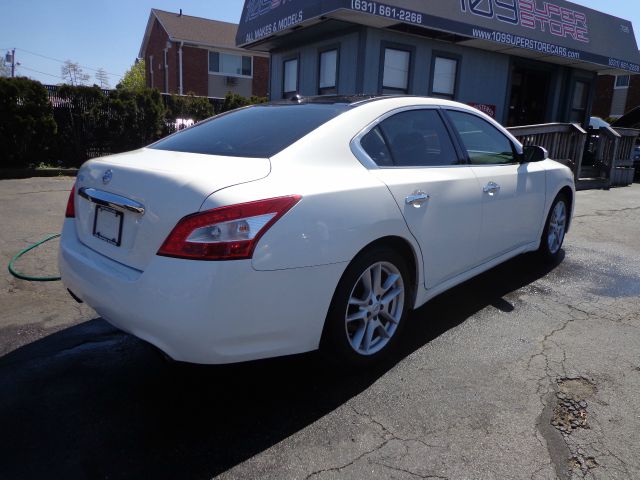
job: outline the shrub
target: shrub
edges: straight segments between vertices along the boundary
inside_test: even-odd
[[[235,93],[228,92],[224,100],[220,113],[236,109],[245,106],[255,104],[263,103],[268,100],[264,97],[251,96],[250,98],[247,98]]]
[[[192,119],[197,122],[207,118],[214,114],[214,107],[206,97],[198,97],[191,92],[184,96],[173,94],[166,97],[166,105],[167,109],[166,118],[167,122],[173,122],[179,118],[185,118]]]
[[[147,88],[134,91],[118,88],[105,97],[103,104],[94,108],[108,114],[101,116],[98,126],[98,134],[105,144],[109,148],[111,153],[116,153],[136,149],[149,144],[161,137],[164,124],[165,108],[158,90]]]
[[[0,150],[0,165],[24,167],[31,163],[38,164],[54,160],[67,166],[80,166],[86,159],[136,149],[149,144],[174,130],[176,118],[189,118],[199,121],[221,112],[252,104],[265,102],[265,98],[254,97],[246,98],[236,94],[228,93],[223,102],[213,104],[207,97],[197,97],[191,93],[185,96],[172,95],[163,97],[158,90],[144,87],[133,89],[119,85],[115,90],[107,91],[97,87],[63,85],[59,87],[49,87],[50,98],[46,88],[39,83],[25,78],[7,79],[1,78],[0,83]]]
[[[95,107],[104,103],[105,93],[98,87],[63,85],[57,90],[54,111],[55,120],[59,129],[53,145],[52,157],[63,161],[66,166],[78,166],[88,157],[99,156],[107,151],[99,145],[99,141],[96,131],[96,127],[100,120],[101,114]]]
[[[63,85],[59,88],[55,115],[59,128],[55,151],[58,157],[63,159],[67,165],[78,166],[88,158],[140,148],[162,137],[165,110],[159,91],[145,88],[137,90],[118,88],[107,93],[96,86],[92,87]]]
[[[49,150],[53,137],[56,132],[56,125],[46,89],[39,82],[21,77],[16,78],[0,78],[0,140],[0,167],[25,167],[32,163],[36,163],[48,158]]]

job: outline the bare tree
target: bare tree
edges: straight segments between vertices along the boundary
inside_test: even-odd
[[[78,63],[71,62],[70,60],[66,60],[61,67],[61,75],[63,79],[72,85],[84,85],[90,79],[90,75],[84,73],[82,69]]]
[[[110,85],[109,81],[108,74],[103,68],[99,68],[95,74],[95,77],[99,84],[102,89],[109,89]]]

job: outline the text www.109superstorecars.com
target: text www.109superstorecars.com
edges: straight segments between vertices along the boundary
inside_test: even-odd
[[[360,11],[393,19],[394,20],[418,24],[422,24],[423,18],[423,14],[409,10],[399,8],[382,4],[381,3],[365,0],[351,0],[351,10]]]

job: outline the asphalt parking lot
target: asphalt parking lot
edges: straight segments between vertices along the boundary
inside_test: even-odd
[[[390,365],[356,375],[329,368],[315,354],[228,366],[206,367],[166,363],[152,347],[111,327],[89,308],[69,298],[60,282],[30,283],[12,278],[3,266],[0,293],[0,479],[240,478],[297,479],[389,478],[496,479],[640,479],[640,184],[625,188],[578,193],[576,215],[559,265],[541,265],[533,255],[519,257],[434,299],[412,315],[402,350]],[[72,178],[0,180],[0,259],[5,266],[13,254],[60,227]],[[56,240],[16,264],[21,271],[39,275],[56,274]]]

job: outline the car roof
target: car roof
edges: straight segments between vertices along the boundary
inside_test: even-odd
[[[414,95],[393,95],[365,94],[343,95],[331,95],[303,96],[298,93],[287,99],[274,100],[264,103],[255,105],[272,106],[309,105],[330,105],[343,106],[347,108],[358,107],[367,104],[382,102],[390,102],[415,103],[418,105],[430,105],[461,108],[467,110],[475,110],[467,105],[454,101],[440,98]]]
[[[368,95],[330,95],[308,96],[303,96],[299,94],[296,94],[287,99],[275,100],[268,102],[269,105],[283,105],[302,104],[341,105],[348,106],[364,102],[372,101],[380,98],[380,96]]]

